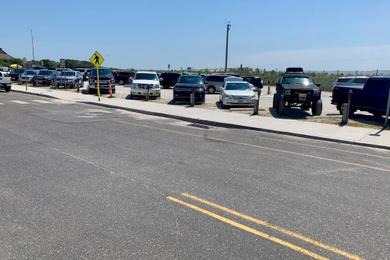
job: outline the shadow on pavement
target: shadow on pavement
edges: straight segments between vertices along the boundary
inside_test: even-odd
[[[269,111],[273,118],[296,119],[307,119],[313,115],[307,111],[303,110],[299,108],[286,108],[285,114],[283,115],[277,115],[276,110],[275,110],[271,107],[270,106]]]

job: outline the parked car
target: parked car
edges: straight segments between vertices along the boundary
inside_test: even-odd
[[[20,68],[16,68],[18,69],[12,69],[10,73],[11,80],[16,81],[20,80],[19,79],[19,76],[27,69]]]
[[[11,79],[8,75],[3,72],[0,72],[0,88],[2,88],[6,91],[4,92],[9,92],[11,89]]]
[[[57,72],[53,70],[40,70],[37,74],[33,76],[32,83],[34,86],[41,85],[51,85],[53,84],[56,77]]]
[[[256,88],[259,89],[263,88],[263,82],[261,78],[259,77],[243,77],[243,80],[251,84]]]
[[[204,103],[205,101],[205,87],[202,76],[198,75],[181,75],[178,80],[178,81],[174,87],[173,92],[173,102],[180,101],[190,101],[190,96],[193,92],[194,94],[195,102],[200,103]]]
[[[146,96],[149,92],[149,96],[154,97],[160,97],[161,95],[161,88],[160,81],[156,72],[140,71],[136,73],[132,84],[130,93],[131,97],[138,96]]]
[[[88,81],[91,69],[89,68],[77,68],[73,70],[78,71],[82,74],[83,78],[83,81]]]
[[[303,68],[287,68],[286,73],[281,77],[279,81],[276,85],[276,92],[273,98],[273,107],[278,115],[285,114],[286,112],[286,107],[299,107],[305,110],[309,110],[311,108],[313,116],[321,115],[322,111],[322,106],[320,84],[315,84],[313,80],[310,76],[304,74]]]
[[[59,75],[57,71],[57,73],[54,80],[53,81],[53,85],[55,88],[64,87],[74,88],[78,88],[82,87],[83,79],[83,77],[81,73],[77,71],[63,70]]]
[[[135,74],[135,72],[129,71],[117,71],[113,73],[115,81],[115,83],[118,83],[119,85],[130,84],[134,78]]]
[[[161,86],[165,89],[167,89],[175,85],[177,82],[181,74],[180,73],[168,72],[164,72],[159,75],[159,77],[161,82]]]
[[[19,77],[19,82],[22,83],[31,83],[33,79],[33,78],[37,73],[37,71],[35,70],[27,69],[29,70],[25,70]]]
[[[350,111],[350,116],[352,116],[357,110],[366,111],[373,114],[376,118],[386,114],[387,105],[390,87],[390,77],[373,77],[368,79],[362,89],[358,88],[350,87],[335,86],[332,93],[332,99],[331,103],[335,105],[341,114],[344,108],[345,110],[348,99],[348,93],[350,89],[352,91]]]
[[[251,84],[247,82],[243,81],[242,78],[234,77],[229,77],[225,82],[224,86],[221,90],[220,95],[220,104],[222,108],[226,108],[234,106],[254,106],[256,99],[256,88]],[[234,80],[234,78],[241,79],[241,80]]]
[[[337,86],[338,87],[342,87],[358,89],[362,89],[369,77],[365,76],[347,76],[345,77],[339,77],[334,83],[332,89]]]
[[[224,79],[229,76],[227,75],[206,75],[204,79],[204,81],[207,93],[212,94],[217,93],[215,92],[220,92],[224,85]]]
[[[89,93],[97,93],[97,72],[99,73],[99,84],[100,92],[103,93],[108,93],[111,85],[112,94],[113,93],[115,93],[115,84],[112,70],[108,68],[104,68],[102,67],[97,71],[97,68],[91,69],[89,80],[89,84],[88,89]]]
[[[3,75],[8,76],[9,76],[9,75],[11,71],[12,70],[8,67],[0,67],[0,72],[4,73],[3,74]]]

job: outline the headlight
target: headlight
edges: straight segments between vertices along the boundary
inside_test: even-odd
[[[289,90],[285,90],[284,93],[286,95],[291,95],[291,90],[287,89]]]
[[[234,98],[230,95],[226,95],[225,93],[225,98],[231,99]]]
[[[249,96],[249,99],[255,99],[256,97],[256,95],[253,95]]]
[[[160,88],[160,85],[158,84],[156,84],[151,87],[153,88]]]
[[[139,86],[137,84],[133,83],[132,86],[133,88],[137,88]]]

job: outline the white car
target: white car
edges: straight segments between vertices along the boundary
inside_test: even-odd
[[[3,72],[0,72],[0,88],[2,88],[6,91],[4,92],[9,92],[11,89],[11,79],[8,75]]]
[[[135,96],[147,96],[148,92],[150,97],[160,97],[161,95],[161,89],[160,80],[156,72],[140,71],[135,74],[131,87],[131,89],[130,93],[132,97]]]
[[[255,105],[256,99],[256,90],[253,85],[247,82],[238,80],[234,81],[232,79],[226,81],[220,93],[220,104],[222,108],[226,108],[234,106],[242,107],[247,106],[251,107]]]

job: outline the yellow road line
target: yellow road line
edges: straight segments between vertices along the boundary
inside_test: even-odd
[[[181,132],[163,128],[141,124],[136,124],[123,121],[119,120],[119,122],[131,125],[152,129],[154,129],[167,132],[185,136],[190,136],[200,138],[206,138],[210,140],[218,141],[232,144],[250,147],[265,150],[281,153],[289,154],[308,158],[337,163],[347,165],[368,169],[373,170],[385,172],[389,172],[390,174],[390,169],[383,168],[356,163],[350,162],[334,159],[323,157],[306,154],[297,152],[283,150],[264,146],[249,144],[247,143],[237,142],[225,139],[212,137],[206,137],[202,135]]]
[[[282,140],[274,138],[266,137],[256,136],[256,138],[264,140],[275,141],[281,143],[285,143],[309,147],[318,148],[326,150],[331,150],[335,151],[344,152],[348,154],[365,155],[363,156],[373,157],[381,159],[385,159],[390,160],[390,156],[384,156],[375,154],[371,154],[362,152],[359,152],[348,150],[337,148],[325,146],[310,144],[295,142],[294,141]],[[227,133],[230,135],[249,136],[243,134],[237,133]],[[208,129],[208,131],[218,132],[218,130],[212,129]]]
[[[226,212],[230,214],[244,219],[263,226],[280,232],[284,234],[301,240],[316,246],[322,248],[350,259],[358,260],[362,259],[361,257],[354,255],[339,249],[322,243],[305,236],[275,225],[269,223],[265,221],[257,219],[247,215],[240,213],[236,211],[217,204],[201,198],[195,196],[187,193],[182,193],[181,195],[198,202],[205,204],[209,206]]]
[[[291,249],[300,253],[311,257],[315,259],[319,259],[324,260],[329,258],[327,258],[319,255],[315,253],[293,244],[275,237],[244,225],[214,213],[201,208],[192,204],[183,201],[178,199],[168,195],[167,199],[171,201],[189,208],[208,216],[235,227],[255,235],[271,241],[278,244]]]

